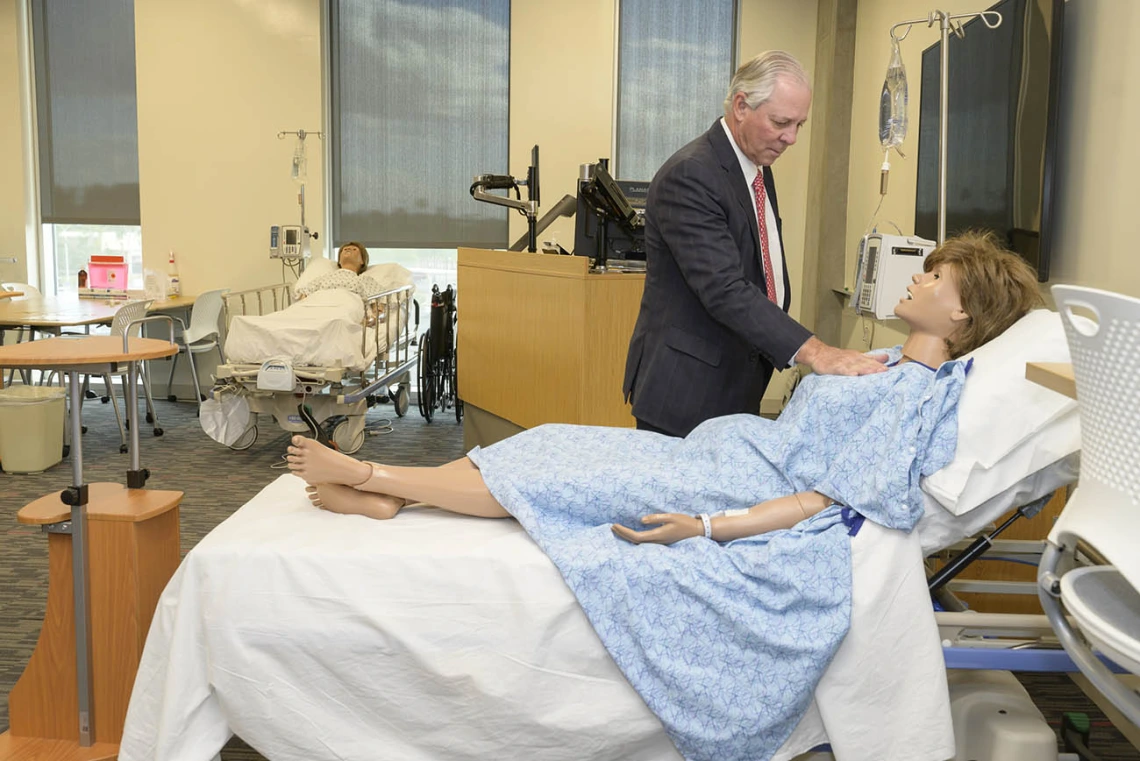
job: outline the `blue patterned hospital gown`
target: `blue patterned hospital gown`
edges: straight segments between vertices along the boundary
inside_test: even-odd
[[[544,425],[469,454],[491,491],[558,567],[615,662],[663,724],[680,752],[691,761],[758,761],[770,758],[789,736],[812,699],[814,689],[847,631],[851,604],[850,532],[855,514],[892,529],[911,530],[923,512],[918,480],[950,462],[957,438],[956,408],[967,367],[951,361],[935,371],[914,362],[898,365],[883,373],[859,377],[811,376],[804,380],[778,421],[736,414],[708,421],[683,440],[631,429]],[[813,489],[841,503],[791,528],[721,544],[700,536],[670,546],[627,543],[611,533],[613,521],[640,529],[639,517],[656,512],[698,513],[750,507],[768,499]],[[894,363],[902,350],[888,350]]]

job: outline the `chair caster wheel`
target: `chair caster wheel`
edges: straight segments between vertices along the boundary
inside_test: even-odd
[[[167,397],[167,401],[170,402],[177,402],[178,400],[176,395],[168,395]]]
[[[110,397],[100,397],[100,400],[102,404],[106,404],[110,402]]]
[[[153,431],[153,435],[156,437],[161,437],[164,433],[164,429],[160,428],[155,428]]]
[[[127,445],[123,444],[124,445],[120,445],[119,450],[120,453],[125,454],[129,451],[129,449]]]
[[[148,424],[152,424],[155,422],[154,419],[154,415],[150,413],[146,413],[145,419]]]
[[[84,394],[86,399],[95,399],[98,395],[94,392],[90,390],[86,390]]]
[[[62,448],[62,453],[64,458],[65,457],[69,456],[70,450],[70,446],[65,444]]]
[[[88,430],[88,427],[85,425],[81,427],[81,433],[86,434]]]

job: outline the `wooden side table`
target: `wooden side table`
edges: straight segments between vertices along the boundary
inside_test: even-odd
[[[121,373],[124,363],[129,367],[128,416],[137,416],[137,361],[170,356],[178,351],[174,344],[156,339],[98,336],[75,338],[56,338],[0,347],[0,367],[56,369],[69,374],[73,486],[35,501],[19,511],[19,522],[42,526],[49,537],[49,585],[47,610],[37,647],[9,697],[10,729],[0,737],[0,760],[98,761],[115,758],[138,662],[157,599],[179,562],[178,509],[182,492],[142,490],[149,473],[140,467],[137,419],[131,426],[129,485],[89,484],[83,483],[81,423],[79,417],[80,373]]]
[[[1076,385],[1071,363],[1050,363],[1032,362],[1026,364],[1026,379],[1074,399],[1076,399]]]

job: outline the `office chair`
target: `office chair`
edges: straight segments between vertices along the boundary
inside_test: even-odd
[[[1140,695],[1117,677],[1093,650],[1133,674],[1140,674],[1140,524],[1140,299],[1088,288],[1058,285],[1051,288],[1058,308],[1061,312],[1071,353],[1078,398],[1082,445],[1079,483],[1051,531],[1039,565],[1038,594],[1050,622],[1066,651],[1091,682],[1133,723],[1140,725]],[[1074,318],[1074,309],[1094,316],[1096,325]]]
[[[121,336],[125,333],[129,324],[146,317],[147,311],[153,300],[138,300],[125,303],[115,312],[110,329],[110,336]],[[120,413],[117,399],[114,393],[110,374],[104,374],[102,378],[106,389],[106,394],[112,405],[120,434],[120,452],[128,452],[127,431],[129,420]],[[155,436],[161,436],[164,432],[158,422],[151,391],[149,375],[146,362],[141,362],[140,367],[140,375],[143,385],[146,404],[146,419],[154,425],[153,432]],[[128,385],[130,376],[124,372],[121,376],[124,399],[124,406],[129,403]],[[131,330],[131,337],[141,336],[141,325],[136,325]],[[82,408],[85,395],[80,395],[80,415]]]
[[[173,318],[181,328],[181,334],[175,337],[174,342],[179,346],[179,354],[175,354],[168,381],[167,396],[168,401],[177,401],[176,396],[172,394],[173,381],[178,359],[183,352],[187,355],[197,403],[199,407],[204,398],[201,392],[194,360],[194,354],[217,350],[220,364],[225,362],[222,350],[220,320],[224,305],[223,296],[230,289],[220,289],[203,293],[196,298],[191,314],[189,327],[180,318]]]

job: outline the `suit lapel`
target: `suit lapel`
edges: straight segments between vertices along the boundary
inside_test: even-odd
[[[749,220],[753,246],[758,258],[760,255],[758,222],[753,207],[752,190],[745,181],[738,157],[718,118],[706,135],[723,170],[726,174],[729,186],[745,217]],[[768,175],[764,177],[767,184]]]

